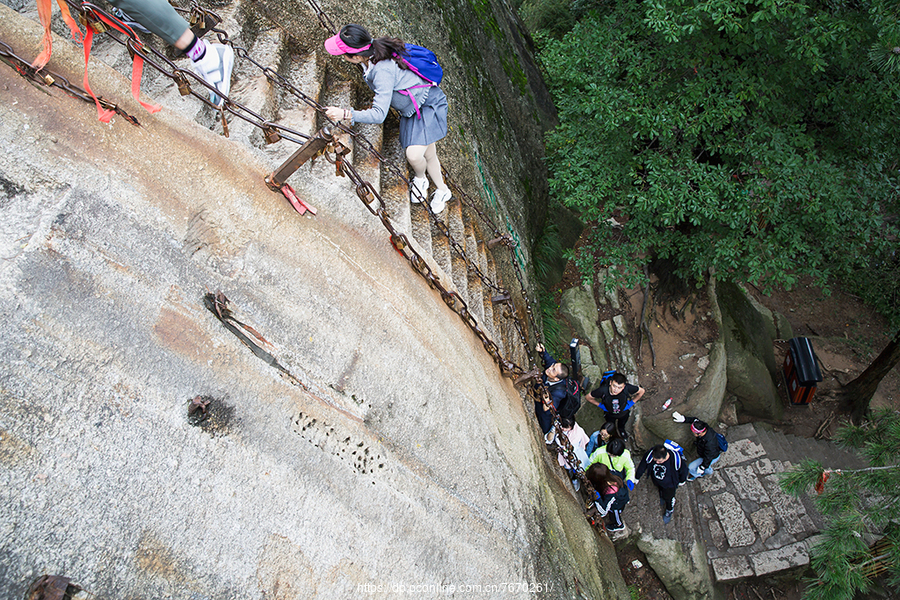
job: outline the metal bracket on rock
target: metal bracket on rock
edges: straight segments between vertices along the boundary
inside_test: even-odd
[[[70,583],[71,579],[63,576],[53,575],[43,575],[32,583],[25,595],[25,600],[62,600],[80,592],[84,588]]]
[[[514,248],[517,244],[510,234],[504,234],[497,237],[486,242],[487,247],[492,249],[496,246],[501,244],[506,246],[510,248]]]
[[[535,368],[520,375],[514,382],[514,386],[519,386],[528,381],[532,379],[536,379],[540,375],[541,371],[539,367],[535,367]]]
[[[218,25],[223,20],[218,15],[195,4],[191,8],[189,22],[192,31],[197,38],[201,38],[207,33]]]
[[[323,127],[297,150],[281,165],[266,178],[267,185],[274,190],[280,190],[290,176],[309,160],[325,152],[329,145],[340,146],[343,150],[344,146],[334,142],[331,129],[327,127]]]

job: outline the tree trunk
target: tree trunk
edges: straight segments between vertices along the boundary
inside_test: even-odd
[[[868,411],[870,402],[881,381],[890,370],[900,362],[900,329],[894,337],[877,357],[863,373],[843,387],[842,393],[845,405],[851,412],[851,420],[855,423],[859,423]]]

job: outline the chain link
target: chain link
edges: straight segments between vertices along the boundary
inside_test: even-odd
[[[31,66],[30,62],[16,55],[11,47],[0,41],[0,58],[28,80],[40,84],[58,88],[70,95],[81,99],[90,104],[95,103],[87,91],[73,84],[64,76],[45,68],[38,71]],[[137,118],[129,114],[117,105],[98,96],[97,100],[104,109],[111,110],[136,126],[141,126]]]

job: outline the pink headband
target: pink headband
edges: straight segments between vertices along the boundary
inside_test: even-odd
[[[340,38],[340,34],[339,33],[325,40],[324,45],[327,52],[332,55],[353,54],[357,54],[371,48],[371,43],[359,48],[353,48],[348,45]]]
[[[696,434],[703,434],[706,430],[706,428],[698,428],[693,422],[691,425],[691,431]]]

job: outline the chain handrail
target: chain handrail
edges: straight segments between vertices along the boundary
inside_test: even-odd
[[[122,31],[105,27],[103,21],[122,24],[120,20],[92,3],[75,0],[65,0],[70,7],[81,15],[83,24],[105,32],[114,40],[127,48],[130,54],[140,56],[146,63],[174,81],[183,95],[192,95],[219,112],[226,137],[229,128],[224,113],[230,114],[262,130],[268,143],[284,139],[300,144],[310,140],[311,136],[268,120],[247,107],[222,94],[191,70],[182,69],[162,53],[145,43],[123,23]],[[409,180],[398,166],[383,156],[367,138],[340,122],[335,123],[325,116],[325,107],[304,93],[271,68],[256,61],[246,49],[234,43],[226,31],[215,27],[209,27],[220,43],[229,45],[239,57],[250,62],[262,72],[270,82],[293,95],[314,109],[336,128],[353,137],[354,147],[369,153],[392,174],[409,185]],[[440,291],[444,299],[473,330],[504,371],[511,374],[521,374],[525,370],[514,363],[500,356],[497,346],[478,325],[465,300],[456,292],[448,292],[433,275],[428,267],[426,277],[431,285]],[[508,291],[485,274],[451,233],[447,224],[436,216],[426,201],[424,205],[435,227],[448,241],[454,253],[464,261],[468,270],[476,276],[490,289],[502,296],[509,296]],[[364,181],[346,161],[341,160],[341,172],[352,177],[358,192],[368,189],[377,196],[381,205],[375,215],[382,220],[395,242],[399,241],[416,256],[410,260],[415,269],[421,273],[426,260],[412,250],[405,233],[395,231],[384,211],[384,203],[371,184]],[[504,237],[498,227],[449,176],[444,168],[446,179],[459,198],[493,229],[494,235]],[[507,299],[508,307],[502,316],[511,319],[527,355],[529,346],[527,333],[516,312],[512,299]],[[512,260],[533,331],[539,336],[522,274],[517,263]],[[191,17],[202,21],[207,14],[217,23],[222,21],[218,15],[199,6],[196,0],[192,0],[190,10],[177,8],[180,12],[191,12]],[[314,0],[307,0],[325,29],[332,32],[336,31],[331,20]],[[206,97],[192,88],[192,82],[224,98],[223,106],[217,107]],[[131,122],[137,121],[133,117],[122,115]],[[83,91],[74,95],[84,98]]]
[[[325,158],[350,180],[355,187],[356,193],[367,209],[380,220],[389,233],[393,244],[421,276],[426,279],[430,286],[437,290],[446,304],[460,316],[466,324],[477,336],[486,350],[498,364],[505,375],[512,377],[523,375],[526,371],[502,355],[496,343],[488,337],[471,312],[465,299],[456,291],[448,290],[428,264],[427,260],[414,248],[405,232],[396,229],[387,212],[384,199],[371,183],[363,179],[352,164],[344,159],[349,150],[338,142],[329,145],[324,154]]]
[[[10,46],[0,40],[0,59],[8,64],[28,80],[52,87],[56,87],[73,96],[93,105],[94,101],[86,90],[72,83],[64,76],[45,67],[39,71],[32,66],[30,62],[16,54]],[[138,119],[117,105],[99,96],[97,100],[104,109],[111,110],[135,126],[142,127]]]

